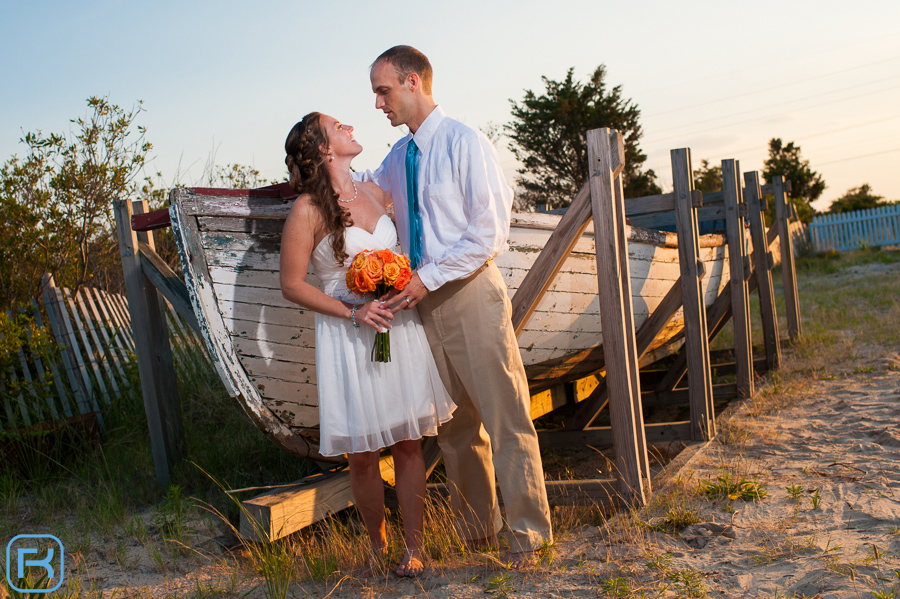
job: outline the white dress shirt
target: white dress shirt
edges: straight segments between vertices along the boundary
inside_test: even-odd
[[[400,247],[409,248],[409,215],[405,162],[408,142],[413,138],[419,149],[418,170],[419,213],[421,218],[422,256],[417,271],[425,287],[432,291],[451,281],[466,277],[492,258],[507,249],[513,193],[504,178],[495,148],[484,134],[456,120],[446,117],[441,107],[437,105],[414,134],[409,134],[395,144],[378,169],[354,175],[359,179],[376,183],[392,195]]]

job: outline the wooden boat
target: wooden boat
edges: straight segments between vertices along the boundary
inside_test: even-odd
[[[313,313],[283,299],[278,276],[281,230],[293,199],[282,185],[258,190],[176,189],[172,194],[170,213],[194,310],[222,380],[257,426],[281,447],[297,455],[318,457],[318,422]],[[602,343],[593,232],[590,226],[578,242],[518,339],[532,392],[588,375],[603,367]],[[628,227],[630,268],[636,328],[647,319],[679,276],[676,234]],[[549,214],[514,213],[509,242],[510,250],[494,259],[506,279],[510,294],[514,294],[561,217]],[[711,304],[730,277],[724,236],[706,235],[700,237],[701,259],[707,268],[703,286],[706,305]],[[640,362],[647,364],[678,349],[684,322],[679,311],[659,334]]]

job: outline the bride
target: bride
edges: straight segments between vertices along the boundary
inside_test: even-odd
[[[403,521],[405,547],[404,556],[395,572],[401,576],[417,576],[424,571],[422,537],[425,488],[425,468],[420,437],[437,435],[437,426],[450,419],[454,406],[441,382],[416,309],[402,310],[395,315],[378,299],[361,297],[348,290],[345,280],[346,270],[356,253],[366,250],[394,249],[397,244],[396,230],[386,211],[391,197],[374,184],[353,181],[349,164],[363,149],[353,136],[353,128],[321,113],[312,112],[293,127],[284,144],[291,188],[299,194],[284,225],[281,250],[280,279],[284,298],[316,312],[316,371],[320,417],[320,451],[324,456],[347,454],[353,496],[370,538],[373,560],[387,554],[383,486],[378,463],[380,449],[389,447],[395,463],[396,489]],[[390,329],[392,362],[372,362],[370,355],[376,333]],[[322,292],[305,280],[310,262],[323,286]]]

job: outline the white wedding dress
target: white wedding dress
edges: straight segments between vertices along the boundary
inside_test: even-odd
[[[327,456],[377,450],[400,441],[436,435],[438,426],[450,419],[455,406],[441,381],[417,310],[400,310],[395,316],[390,331],[391,362],[372,362],[371,354],[376,332],[372,327],[362,324],[357,329],[346,319],[316,313],[316,367],[320,420],[320,453]],[[397,235],[391,219],[386,214],[379,219],[373,233],[355,226],[345,229],[345,247],[349,257],[344,264],[338,264],[333,256],[330,235],[325,237],[312,252],[311,261],[315,272],[323,284],[323,291],[328,295],[353,304],[362,304],[370,300],[349,291],[345,279],[347,268],[356,254],[365,250],[396,249]]]

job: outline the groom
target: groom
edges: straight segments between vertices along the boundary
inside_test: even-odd
[[[495,489],[495,471],[506,507],[511,549],[504,559],[515,569],[529,565],[541,544],[552,539],[550,517],[537,438],[530,416],[530,394],[511,319],[511,307],[505,284],[492,258],[507,248],[513,192],[506,184],[495,149],[483,134],[447,116],[431,97],[432,67],[424,54],[409,46],[395,46],[378,57],[371,67],[370,77],[377,108],[383,111],[393,126],[406,125],[411,132],[395,144],[379,168],[364,175],[392,194],[399,238],[416,271],[407,287],[390,301],[393,312],[417,306],[443,381],[458,406],[451,421],[441,427],[438,438],[451,488],[451,501],[462,535],[473,546],[493,545],[502,525]]]

